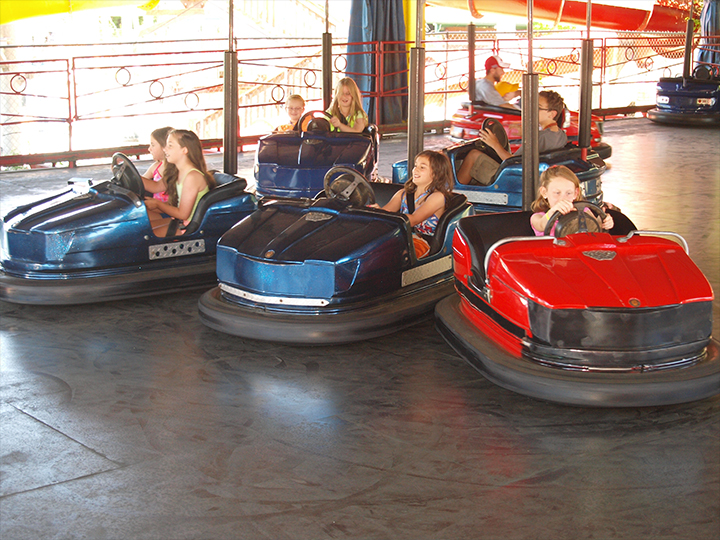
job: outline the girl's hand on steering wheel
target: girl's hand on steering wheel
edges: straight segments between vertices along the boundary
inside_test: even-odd
[[[548,217],[553,215],[556,211],[564,215],[575,209],[573,202],[565,200],[560,200],[552,207],[550,209],[547,213]]]

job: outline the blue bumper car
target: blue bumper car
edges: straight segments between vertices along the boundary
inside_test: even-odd
[[[241,337],[280,342],[320,345],[364,340],[391,333],[418,322],[423,316],[431,314],[436,302],[453,292],[451,242],[456,222],[474,211],[463,195],[455,194],[441,217],[435,234],[430,240],[430,254],[418,260],[413,247],[411,228],[407,216],[367,207],[370,203],[384,204],[403,186],[369,182],[353,169],[339,168],[328,172],[324,179],[326,197],[298,200],[262,198],[258,210],[240,222],[223,236],[218,245],[217,274],[219,286],[205,293],[198,302],[201,321],[215,330]]]
[[[581,406],[602,407],[628,407],[669,405],[707,398],[720,393],[720,357],[717,340],[711,338],[713,293],[709,282],[689,257],[684,239],[672,233],[640,231],[620,212],[611,211],[616,226],[610,232],[602,232],[598,224],[580,208],[559,219],[556,234],[561,237],[534,236],[529,223],[531,212],[511,212],[480,215],[462,219],[457,226],[453,247],[456,294],[441,301],[436,308],[437,328],[446,340],[466,361],[493,383],[515,392],[543,400]],[[601,219],[603,210],[593,207]]]
[[[481,141],[477,139],[456,144],[444,149],[451,162],[455,177],[454,192],[464,194],[479,212],[493,212],[518,210],[522,208],[522,156],[514,156],[502,161],[495,152]],[[540,154],[540,173],[551,166],[560,165],[568,166],[580,179],[582,193],[586,200],[601,205],[603,198],[601,175],[607,168],[602,158],[591,151],[584,160],[581,155],[581,149],[570,142],[564,149]],[[491,157],[500,164],[489,185],[470,185],[462,184],[457,181],[457,173],[462,165],[463,160],[472,149],[477,149]],[[486,119],[483,126],[491,129],[509,152],[510,147],[507,134],[501,124],[493,119]],[[392,183],[404,184],[408,177],[407,160],[394,163]]]
[[[214,173],[218,186],[201,199],[191,220],[185,228],[176,223],[171,225],[168,236],[160,238],[153,234],[143,199],[143,182],[132,162],[121,153],[113,156],[113,177],[112,181],[74,183],[70,189],[11,211],[2,219],[2,258],[0,262],[0,299],[19,304],[78,304],[121,299],[208,286],[215,282],[215,265],[216,243],[223,233],[258,207],[255,197],[245,191],[246,181],[230,175]]]
[[[692,77],[687,78],[679,77],[660,79],[657,86],[656,108],[648,111],[647,116],[654,122],[667,124],[699,126],[720,127],[720,76],[716,75],[706,66],[702,65],[695,67]]]
[[[339,166],[352,168],[367,178],[373,178],[377,164],[379,147],[379,134],[375,125],[371,125],[362,134],[331,132],[326,112],[312,111],[303,116],[298,125],[306,127],[302,130],[267,135],[259,140],[256,154],[254,171],[257,195],[296,198],[311,198],[323,190],[323,177],[331,168]]]

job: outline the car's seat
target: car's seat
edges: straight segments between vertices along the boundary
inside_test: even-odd
[[[175,236],[180,228],[184,229],[184,235],[191,234],[198,230],[209,207],[216,203],[243,194],[247,185],[246,179],[212,170],[217,186],[204,195],[200,200],[188,225],[183,228],[180,220],[174,219],[170,223],[166,237]]]
[[[446,210],[439,219],[435,232],[432,237],[428,238],[429,248],[428,257],[440,251],[444,244],[449,226],[467,210],[471,208],[472,204],[468,203],[467,198],[464,194],[458,193],[451,193],[450,198],[446,206]]]
[[[535,236],[530,223],[531,211],[522,211],[518,212],[505,212],[476,215],[460,220],[456,230],[463,236],[470,251],[472,259],[471,266],[474,279],[476,286],[482,287],[485,279],[484,264],[484,259],[487,252],[494,243],[504,238],[515,236]]]

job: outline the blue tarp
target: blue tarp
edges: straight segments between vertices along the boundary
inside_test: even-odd
[[[383,97],[378,104],[375,98],[369,97],[364,98],[363,104],[371,122],[386,124],[402,123],[407,120],[408,89],[406,48],[404,43],[391,43],[405,41],[405,27],[402,0],[352,0],[349,33],[349,43],[364,43],[360,45],[348,45],[346,75],[354,79],[362,92],[376,93],[381,87],[385,95],[391,93],[390,97]],[[370,54],[378,47],[378,42],[384,42],[382,59],[383,73],[378,73],[377,55]]]
[[[718,5],[719,0],[705,0],[701,17],[701,37],[699,45],[700,51],[698,55],[698,63],[714,64],[716,69],[716,73],[720,73],[720,41],[720,37],[710,38],[706,36],[720,36],[720,9]]]

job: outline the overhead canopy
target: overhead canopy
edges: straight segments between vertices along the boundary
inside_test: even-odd
[[[619,31],[671,31],[684,32],[688,9],[683,7],[681,1],[675,0],[592,0],[592,21],[593,27]],[[567,24],[584,25],[586,20],[587,0],[534,0],[533,9],[534,18],[552,22]],[[492,13],[522,17],[527,16],[527,0],[426,0],[429,4],[469,10],[473,18]]]
[[[405,42],[405,28],[402,0],[352,0],[348,42],[353,43],[367,43],[360,45],[348,45],[346,74],[355,80],[362,93],[373,93],[382,88],[384,95],[391,94],[378,104],[374,98],[366,97],[362,102],[371,122],[387,124],[401,123],[407,119],[407,59]],[[383,42],[384,52],[381,59],[382,73],[378,73],[378,67],[375,56],[370,54],[378,42]]]
[[[41,16],[77,12],[75,11],[121,6],[137,6],[148,10],[154,8],[160,0],[0,0],[0,24],[5,24],[18,20]]]

